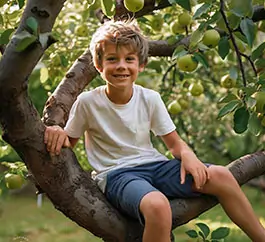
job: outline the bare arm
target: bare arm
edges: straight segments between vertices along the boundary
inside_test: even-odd
[[[206,166],[199,160],[195,154],[186,143],[180,137],[177,133],[178,132],[174,131],[161,137],[163,141],[166,145],[168,149],[173,155],[175,157],[181,160],[182,164],[181,165],[181,181],[182,185],[185,181],[185,178],[186,174],[190,173],[193,177],[195,182],[196,188],[199,189],[206,183],[209,178],[209,174]]]
[[[62,147],[69,147],[73,148],[76,144],[78,142],[78,138],[76,138],[68,137],[68,136],[64,129],[57,125],[53,125],[55,126],[47,126],[44,135],[44,142],[47,146],[47,150],[49,151],[51,155],[59,155],[60,152]]]

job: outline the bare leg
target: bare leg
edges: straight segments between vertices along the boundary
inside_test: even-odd
[[[231,173],[227,168],[219,166],[209,166],[210,175],[210,179],[199,192],[208,194],[215,195],[218,199],[223,208],[232,221],[236,224],[255,242],[265,242],[265,230],[254,213],[254,212],[250,203],[235,179]]]
[[[168,200],[162,193],[154,191],[145,195],[141,201],[140,206],[140,210],[144,217],[145,221],[145,225],[143,237],[143,242],[170,242],[170,236],[172,224],[172,217],[170,205]]]

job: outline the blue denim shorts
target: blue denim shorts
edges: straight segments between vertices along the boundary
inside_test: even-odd
[[[197,197],[202,194],[192,190],[193,177],[190,174],[186,175],[185,184],[180,184],[180,175],[181,161],[174,159],[172,160],[154,162],[134,167],[126,168],[122,168],[109,172],[107,176],[107,182],[105,194],[110,203],[120,211],[125,214],[139,220],[143,224],[144,222],[139,209],[141,199],[148,193],[154,191],[161,191],[168,199],[179,198],[186,198]]]

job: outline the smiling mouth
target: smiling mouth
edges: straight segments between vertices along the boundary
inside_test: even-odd
[[[129,75],[112,75],[116,78],[125,78],[129,77]]]

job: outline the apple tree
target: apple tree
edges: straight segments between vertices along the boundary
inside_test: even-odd
[[[0,140],[1,160],[9,164],[14,164],[17,169],[24,172],[19,163],[15,164],[14,160],[21,160],[29,173],[29,177],[36,185],[41,192],[45,192],[55,207],[79,225],[106,241],[141,241],[142,227],[136,222],[122,215],[108,203],[91,177],[82,146],[86,139],[81,140],[74,151],[65,147],[59,156],[50,157],[43,142],[43,133],[46,125],[57,124],[64,127],[71,107],[77,96],[84,90],[88,90],[104,83],[94,67],[88,47],[91,36],[97,27],[105,21],[112,19],[136,18],[144,34],[149,37],[150,59],[145,71],[140,74],[137,83],[156,90],[160,92],[181,135],[196,152],[201,159],[227,165],[241,185],[265,172],[265,155],[263,149],[265,101],[265,78],[264,43],[265,19],[264,1],[238,0],[192,0],[188,1],[176,0],[136,0],[132,1],[120,0],[97,0],[91,1],[67,0],[0,0],[0,48],[1,52],[0,69],[0,117],[2,140]],[[213,197],[207,196],[197,199],[176,199],[171,201],[173,216],[173,228],[186,223],[218,203]],[[162,152],[166,153],[165,147],[153,136],[154,145]]]

